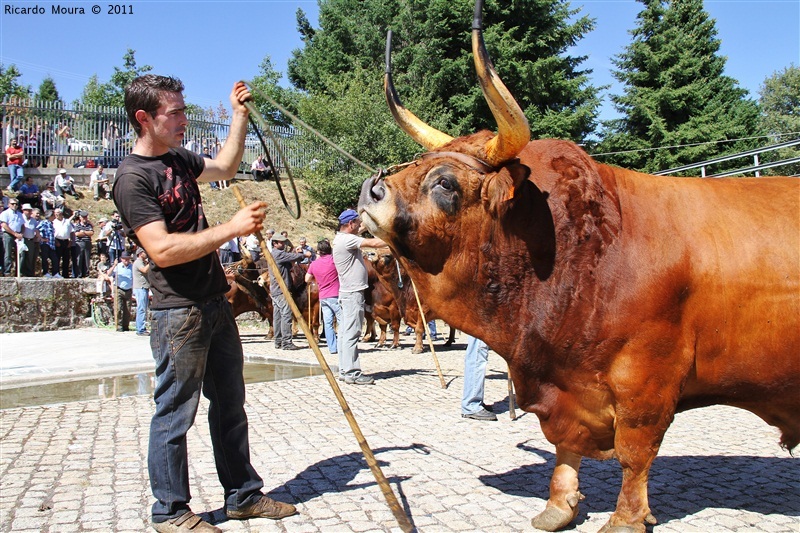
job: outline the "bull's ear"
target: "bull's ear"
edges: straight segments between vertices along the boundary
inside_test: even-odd
[[[502,167],[498,172],[488,177],[482,189],[482,200],[487,209],[492,216],[497,217],[501,216],[509,205],[509,201],[514,198],[517,188],[530,176],[530,168],[516,161]]]

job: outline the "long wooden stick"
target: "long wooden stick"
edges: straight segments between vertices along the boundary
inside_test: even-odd
[[[356,438],[368,465],[390,508],[402,531],[409,533],[414,530],[408,517],[399,503],[393,491],[376,460],[374,455],[358,425],[331,370],[311,332],[308,324],[293,299],[289,297],[287,300],[297,321],[300,325],[325,375]],[[280,273],[278,266],[269,250],[261,233],[256,231],[256,236],[263,254],[273,275],[284,294],[289,295],[290,293]],[[247,205],[238,187],[234,185],[230,187],[242,208]]]
[[[426,321],[420,300],[413,280],[411,280],[412,286],[417,304],[419,309],[420,317],[423,323],[425,332],[426,332],[432,354],[439,377],[442,389],[446,388],[446,384],[441,369],[435,350],[432,337]]]

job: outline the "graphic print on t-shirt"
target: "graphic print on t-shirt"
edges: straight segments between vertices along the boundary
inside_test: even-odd
[[[199,228],[204,228],[204,216],[202,208],[202,199],[195,177],[189,168],[182,165],[180,161],[173,157],[165,171],[165,190],[158,198],[164,214],[167,227],[170,233],[190,230],[194,224],[198,223]]]

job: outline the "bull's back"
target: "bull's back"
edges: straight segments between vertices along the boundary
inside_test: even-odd
[[[665,319],[674,321],[682,357],[691,358],[679,408],[686,408],[722,403],[743,406],[766,418],[775,417],[763,411],[763,405],[782,405],[781,410],[800,410],[800,323],[800,180],[792,178],[712,179],[663,178],[623,172],[620,176],[620,206],[623,218],[623,239],[634,250],[635,282],[660,296]]]

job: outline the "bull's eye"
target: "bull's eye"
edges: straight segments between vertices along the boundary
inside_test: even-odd
[[[438,181],[434,184],[437,186],[447,191],[449,191],[453,189],[453,185],[451,181],[447,178],[446,177],[442,177],[438,179]]]

